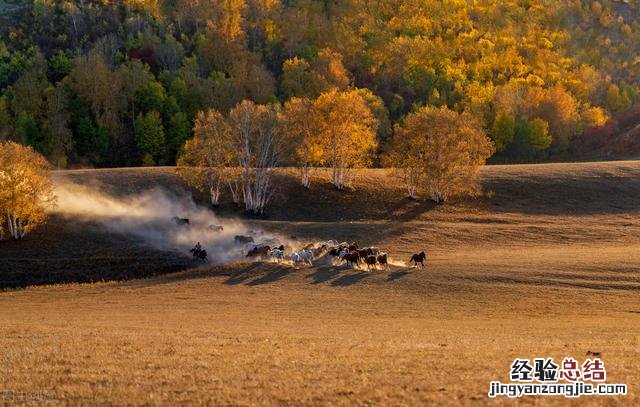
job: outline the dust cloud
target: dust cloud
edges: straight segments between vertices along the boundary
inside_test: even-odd
[[[99,225],[112,232],[130,237],[157,249],[177,252],[190,257],[189,251],[198,241],[207,252],[209,263],[223,264],[244,259],[247,252],[247,245],[233,241],[236,235],[252,236],[256,243],[263,243],[272,246],[288,243],[281,237],[269,234],[261,230],[251,229],[243,221],[218,217],[209,209],[196,205],[189,193],[176,194],[161,188],[156,188],[137,194],[121,197],[110,194],[98,187],[90,187],[67,182],[58,182],[55,187],[57,202],[53,212],[64,215],[71,221],[78,220],[88,221]],[[175,217],[189,220],[188,225],[175,220]]]

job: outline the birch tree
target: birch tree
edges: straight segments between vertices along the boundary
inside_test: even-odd
[[[16,240],[21,240],[31,231],[46,221],[46,211],[55,201],[52,184],[49,175],[49,165],[45,158],[31,148],[12,142],[0,143],[0,239],[4,238],[5,232],[12,238]]]
[[[313,104],[309,99],[293,98],[285,103],[283,111],[279,114],[279,119],[285,142],[293,152],[294,163],[300,171],[301,183],[305,188],[310,188],[310,173],[313,166],[319,164],[322,159],[322,151],[321,144],[315,140],[316,134],[314,133],[313,112]]]
[[[234,172],[230,167],[234,164],[234,152],[232,148],[232,142],[230,128],[224,116],[215,109],[209,109],[207,112],[198,112],[194,126],[194,137],[186,142],[183,151],[178,160],[178,174],[189,184],[198,189],[209,193],[212,206],[219,206],[222,186],[228,182],[233,193],[235,182],[230,179]]]
[[[424,156],[423,152],[415,148],[410,138],[405,137],[402,126],[396,125],[394,129],[392,141],[387,145],[387,150],[383,156],[383,165],[388,168],[391,175],[401,180],[406,189],[409,199],[415,199],[418,197],[418,190],[424,178],[424,173],[423,169],[424,163]]]
[[[362,95],[357,90],[343,91],[332,89],[318,97],[313,106],[315,136],[314,141],[323,152],[323,162],[331,166],[332,170],[332,181],[336,188],[341,190],[351,182],[351,169],[367,167],[372,163],[373,155],[377,146],[376,133],[378,122],[372,113]]]
[[[240,170],[240,184],[246,211],[255,214],[262,214],[274,191],[272,179],[273,171],[280,161],[283,145],[278,127],[277,115],[278,109],[272,105],[259,105],[244,99],[229,112],[229,124],[231,128],[233,147]]]
[[[445,107],[439,108],[425,106],[405,117],[404,125],[396,127],[392,143],[392,155],[396,167],[403,172],[410,197],[415,197],[418,186],[423,186],[432,201],[439,203],[453,196],[477,194],[479,188],[477,177],[480,168],[494,151],[493,144],[487,136],[478,120],[468,113],[460,114]]]

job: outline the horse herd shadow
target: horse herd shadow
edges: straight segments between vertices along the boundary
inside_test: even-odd
[[[231,285],[235,285],[244,284],[248,286],[257,286],[276,282],[281,280],[293,273],[299,272],[304,270],[296,269],[286,265],[273,264],[265,271],[265,263],[253,263],[244,268],[243,270],[232,273],[224,282],[224,284]],[[309,284],[328,284],[335,287],[350,286],[358,283],[372,276],[373,273],[356,269],[325,265],[317,267],[310,273],[305,274],[305,277],[310,280]],[[393,271],[388,273],[384,281],[389,282],[396,280],[411,274],[409,271]]]

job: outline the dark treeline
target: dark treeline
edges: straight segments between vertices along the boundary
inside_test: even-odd
[[[174,164],[179,150],[191,135],[196,113],[211,108],[226,113],[241,100],[249,99],[257,103],[281,103],[295,96],[313,98],[332,88],[368,88],[385,102],[376,114],[381,123],[377,136],[383,147],[394,124],[423,105],[443,106],[478,117],[495,144],[495,161],[533,161],[555,156],[569,157],[580,148],[586,129],[590,135],[640,100],[640,12],[638,2],[521,0],[494,1],[426,0],[236,0],[10,1],[0,1],[0,141],[9,139],[33,146],[57,166],[109,166]]]

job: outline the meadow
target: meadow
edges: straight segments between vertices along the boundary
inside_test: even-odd
[[[518,404],[638,405],[640,347],[640,162],[625,161],[600,163],[490,166],[481,169],[484,196],[438,204],[404,199],[400,185],[381,170],[364,170],[351,191],[338,192],[328,185],[328,173],[316,171],[310,191],[296,185],[292,169],[278,173],[280,189],[265,218],[243,220],[251,225],[305,242],[330,239],[354,241],[388,251],[394,263],[388,270],[366,271],[321,263],[309,268],[267,262],[241,262],[223,265],[199,265],[178,253],[161,251],[104,230],[94,223],[54,214],[50,223],[23,242],[0,244],[0,273],[4,290],[0,295],[0,401],[21,395],[25,403],[89,404],[330,405],[465,405],[505,403],[487,398],[491,380],[508,381],[509,367],[514,358],[554,357],[556,362],[569,355],[583,362],[587,351],[601,351],[609,383],[628,383],[629,395],[614,397],[583,397],[579,399],[524,397]],[[160,185],[175,192],[186,189],[169,168],[62,171],[55,174],[56,180],[96,184],[113,194],[125,195]],[[406,267],[410,255],[422,249],[429,253],[425,269]],[[222,218],[241,217],[239,210],[228,204],[216,210]]]

